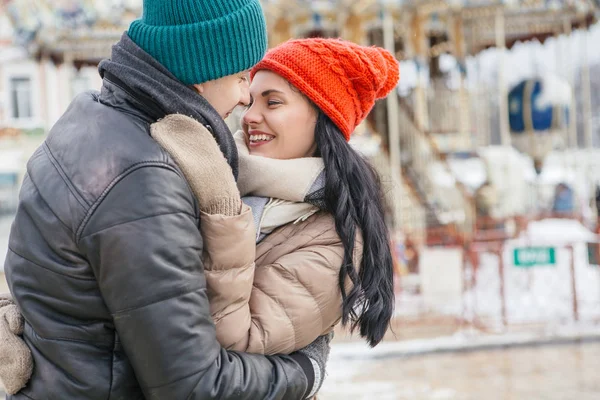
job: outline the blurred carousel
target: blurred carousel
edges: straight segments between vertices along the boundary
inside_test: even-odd
[[[416,81],[407,94],[389,96],[386,101],[378,103],[364,125],[359,128],[352,143],[369,157],[381,172],[392,209],[389,224],[419,244],[465,243],[472,239],[476,217],[473,189],[459,180],[449,164],[449,156],[455,152],[472,153],[491,143],[490,110],[481,108],[482,100],[494,96],[501,145],[517,147],[539,161],[559,139],[573,146],[574,101],[546,99],[546,89],[555,84],[572,94],[573,82],[551,82],[542,78],[523,83],[509,92],[505,80],[505,66],[502,58],[498,70],[498,86],[493,93],[485,93],[482,97],[467,86],[467,60],[488,48],[509,49],[519,42],[534,40],[542,42],[550,38],[589,28],[595,22],[598,2],[589,0],[348,0],[263,0],[271,47],[294,37],[340,37],[362,44],[382,46],[393,52],[399,60],[410,62],[416,71]],[[1,0],[0,7],[9,17],[15,29],[16,40],[41,62],[64,63],[75,66],[94,65],[110,54],[110,47],[141,11],[142,0]],[[442,59],[448,55],[455,59],[453,70],[459,84],[449,87],[444,82],[446,72],[442,67]],[[581,77],[584,86],[589,87],[589,71],[584,68]],[[589,101],[583,100],[584,107],[589,111]]]

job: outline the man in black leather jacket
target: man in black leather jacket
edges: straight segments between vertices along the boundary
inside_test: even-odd
[[[235,106],[249,102],[245,71],[258,61],[267,49],[264,17],[257,0],[183,1],[145,0],[143,19],[136,21],[113,48],[112,58],[101,63],[102,91],[79,94],[53,128],[45,141],[29,160],[15,220],[11,229],[5,268],[10,289],[25,318],[24,338],[35,360],[33,374],[27,386],[11,399],[303,399],[321,380],[317,365],[323,363],[328,350],[298,352],[289,356],[265,356],[225,351],[217,342],[206,294],[206,283],[201,262],[202,240],[199,231],[199,208],[186,181],[171,157],[149,135],[149,125],[168,114],[181,113],[194,117],[212,131],[233,170],[237,174],[237,154],[232,137],[223,119]]]

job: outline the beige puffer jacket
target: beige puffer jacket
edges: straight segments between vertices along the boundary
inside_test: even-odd
[[[338,278],[343,256],[343,246],[336,232],[333,217],[326,212],[318,212],[303,222],[288,224],[277,229],[256,246],[254,239],[254,229],[251,211],[247,207],[240,216],[202,215],[201,226],[205,252],[205,273],[209,290],[208,294],[217,330],[217,338],[222,345],[229,349],[265,354],[290,353],[309,344],[322,334],[329,332],[341,318],[341,292],[338,286]],[[362,254],[362,243],[358,239],[355,254]],[[355,256],[355,264],[360,258]]]

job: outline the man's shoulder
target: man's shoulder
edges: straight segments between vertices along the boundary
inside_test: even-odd
[[[149,136],[149,123],[128,113],[103,104],[98,101],[97,93],[89,92],[78,96],[52,129],[46,141],[47,152],[63,176],[88,204],[92,204],[113,184],[122,176],[137,167],[157,165],[172,166],[172,162],[166,152]]]

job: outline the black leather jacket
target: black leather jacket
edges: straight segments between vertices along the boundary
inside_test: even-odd
[[[5,269],[11,290],[26,319],[24,337],[33,354],[35,365],[33,376],[26,388],[9,399],[254,399],[301,399],[307,389],[308,379],[302,367],[304,360],[290,356],[269,357],[225,351],[217,342],[206,293],[206,284],[201,262],[202,240],[198,229],[199,211],[191,190],[174,162],[148,134],[153,118],[143,111],[146,106],[128,92],[105,78],[102,94],[89,92],[78,96],[56,124],[45,141],[29,160],[16,218],[11,231]]]

